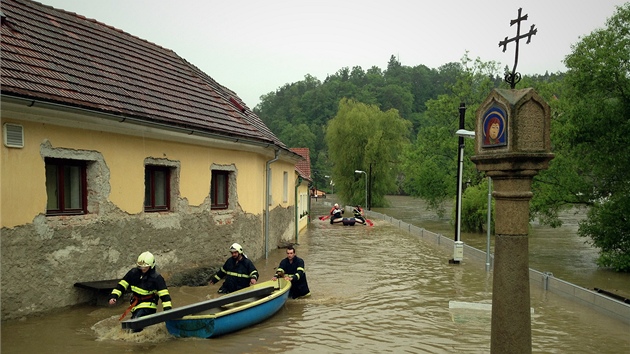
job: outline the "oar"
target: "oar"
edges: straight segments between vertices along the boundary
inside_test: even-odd
[[[330,215],[324,215],[326,216],[321,216],[320,215],[319,220],[322,220],[323,221],[328,219],[329,217],[330,219]]]
[[[374,225],[372,221],[368,219],[365,219],[366,223],[370,226],[373,226]]]

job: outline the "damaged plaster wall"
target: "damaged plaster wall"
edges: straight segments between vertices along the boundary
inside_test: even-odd
[[[229,223],[217,223],[213,215],[203,207],[192,207],[185,213],[138,215],[133,216],[118,212],[103,218],[85,220],[72,217],[51,221],[41,214],[29,225],[2,230],[3,236],[1,255],[2,279],[2,319],[16,318],[67,306],[90,301],[93,294],[87,290],[74,287],[75,282],[91,281],[121,278],[133,266],[138,255],[149,249],[156,257],[158,270],[168,281],[180,274],[196,269],[217,267],[223,264],[229,255],[228,248],[232,242],[239,242],[245,247],[248,255],[254,261],[264,257],[264,239],[261,234],[263,215],[257,216],[240,212],[233,213]],[[290,220],[291,209],[275,208],[272,212],[270,228],[270,246],[275,247],[283,241],[291,240],[293,224]]]
[[[0,284],[2,291],[1,313],[2,319],[11,319],[41,313],[55,309],[91,301],[95,295],[89,290],[74,287],[74,283],[122,278],[127,271],[134,266],[138,255],[146,250],[156,255],[157,268],[171,286],[179,285],[170,280],[182,279],[182,274],[199,273],[198,269],[211,269],[221,266],[229,255],[229,245],[237,241],[245,247],[247,255],[255,261],[265,256],[264,214],[245,213],[236,201],[228,210],[211,210],[209,197],[200,205],[191,206],[175,189],[172,212],[130,214],[123,211],[107,199],[111,189],[109,168],[102,155],[98,151],[55,148],[47,140],[40,145],[41,157],[81,159],[88,162],[87,171],[89,182],[88,214],[82,215],[48,217],[44,214],[36,215],[32,222],[24,225],[2,228],[2,245],[0,252],[2,275]],[[292,241],[294,226],[294,207],[277,206],[270,211],[269,246],[274,247],[284,241]],[[144,163],[168,166],[175,170],[172,183],[179,185],[179,162],[172,160],[151,158]],[[222,168],[238,174],[234,165],[213,165],[213,168]],[[229,194],[237,201],[236,184]]]

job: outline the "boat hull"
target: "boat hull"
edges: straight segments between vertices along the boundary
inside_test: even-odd
[[[214,314],[204,315],[203,314],[186,316],[180,319],[166,321],[166,328],[171,335],[182,338],[187,337],[210,338],[219,336],[246,328],[266,320],[280,310],[287,301],[291,284],[282,279],[280,288],[268,296],[253,301],[226,307],[226,309]],[[259,285],[263,286],[269,282],[264,282]]]

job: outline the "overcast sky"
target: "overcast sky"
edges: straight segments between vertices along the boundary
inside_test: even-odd
[[[605,21],[614,13],[615,7],[626,2],[621,0],[475,0],[438,0],[433,2],[410,0],[188,0],[39,0],[44,4],[92,18],[173,51],[239,95],[251,109],[259,103],[260,97],[286,84],[302,80],[307,73],[322,81],[342,68],[360,66],[365,70],[375,66],[385,69],[392,54],[405,66],[425,65],[436,69],[445,63],[458,62],[468,50],[470,58],[498,62],[511,69],[514,63],[514,43],[509,44],[505,54],[497,44],[506,37],[516,36],[516,25],[510,27],[510,21],[517,17],[519,6],[529,19],[521,24],[521,34],[527,32],[533,23],[538,31],[529,44],[521,43],[517,70],[523,74],[542,74],[567,70],[562,61],[580,38],[605,25]]]

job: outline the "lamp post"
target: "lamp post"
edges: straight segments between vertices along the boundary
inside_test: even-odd
[[[356,173],[360,173],[365,174],[365,203],[364,207],[367,208],[367,200],[368,196],[367,191],[367,180],[368,176],[366,172],[361,170],[357,170],[353,171]]]
[[[331,189],[331,194],[334,194],[334,184],[332,179],[331,176],[327,175],[323,176],[330,179],[329,185],[330,183]]]
[[[492,186],[492,179],[488,176],[488,193],[487,216],[487,233],[486,256],[486,271],[490,271],[490,251],[491,217],[491,208]],[[458,189],[457,224],[457,230],[456,241],[459,241],[461,222],[461,189]],[[475,139],[475,132],[462,129],[456,130],[456,135],[461,138],[466,138]],[[460,154],[458,174],[458,182],[461,186],[461,181],[462,177],[461,168],[463,164],[463,149],[460,150]],[[464,144],[460,144],[461,145],[462,149]]]
[[[470,137],[471,135],[464,129],[466,108],[465,103],[461,102],[459,109],[459,130],[455,133],[458,137],[458,157],[457,176],[456,195],[457,195],[456,202],[456,216],[455,229],[454,250],[453,259],[449,260],[449,263],[458,264],[463,260],[463,243],[461,240],[461,209],[463,164],[464,144],[464,137]],[[474,132],[472,132],[472,136],[474,136]]]
[[[487,231],[486,254],[486,271],[490,271],[490,251],[491,221],[491,213],[492,183],[492,179],[488,175],[488,187],[487,210]],[[475,132],[463,129],[459,129],[456,133],[457,137],[462,137],[474,139],[475,137]],[[461,174],[460,176],[460,184],[461,182]],[[462,163],[461,159],[459,163]],[[462,198],[459,195],[458,198]],[[460,222],[460,219],[457,221]]]

